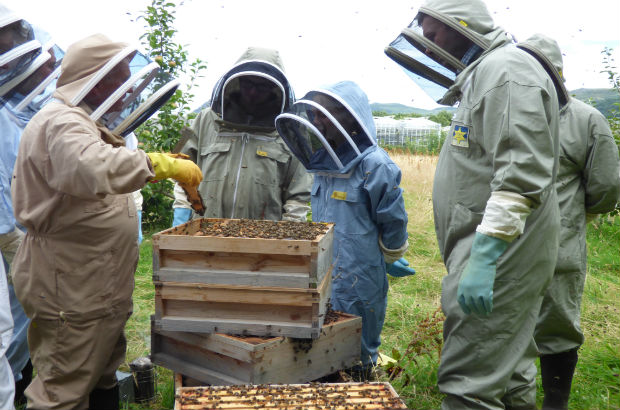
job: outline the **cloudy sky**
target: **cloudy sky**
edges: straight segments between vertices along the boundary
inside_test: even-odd
[[[345,79],[356,81],[367,93],[371,102],[396,102],[418,107],[433,107],[433,102],[428,99],[394,62],[385,56],[383,50],[413,18],[421,1],[411,0],[360,1],[356,0],[316,0],[309,2],[290,0],[185,0],[177,12],[178,43],[187,45],[190,59],[200,58],[208,63],[208,69],[193,91],[196,96],[194,105],[198,106],[209,98],[215,81],[232,65],[248,46],[271,47],[280,51],[288,76],[299,97],[313,87]],[[497,23],[522,41],[534,33],[543,33],[557,40],[564,53],[565,75],[569,89],[609,87],[607,75],[599,73],[603,68],[601,52],[605,46],[615,48],[615,59],[620,64],[619,0],[594,0],[575,6],[560,2],[540,0],[485,0]],[[107,0],[98,2],[81,0],[0,0],[2,4],[22,14],[26,19],[50,32],[64,49],[75,40],[100,31],[115,40],[139,44],[139,36],[144,30],[143,22],[134,18],[150,4],[150,0]]]

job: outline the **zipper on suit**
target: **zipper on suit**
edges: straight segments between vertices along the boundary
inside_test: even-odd
[[[233,197],[233,201],[231,215],[231,219],[234,219],[234,214],[236,206],[236,200],[237,196],[238,184],[240,178],[240,174],[244,157],[245,146],[249,141],[249,134],[243,133],[241,137],[242,141],[242,146],[238,168],[236,177]]]

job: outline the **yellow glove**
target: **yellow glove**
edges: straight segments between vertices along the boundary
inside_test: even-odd
[[[171,178],[176,180],[180,183],[190,186],[196,186],[199,184],[203,177],[201,170],[194,162],[188,159],[184,159],[185,156],[177,154],[163,153],[147,153],[155,173],[155,179],[164,179]]]

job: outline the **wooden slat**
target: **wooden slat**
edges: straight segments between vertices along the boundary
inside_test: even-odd
[[[254,271],[239,271],[225,270],[186,268],[182,269],[176,268],[161,268],[157,271],[154,271],[154,281],[171,282],[196,283],[241,286],[281,287],[292,288],[309,288],[310,279],[308,273],[274,272],[262,271],[258,272]]]
[[[236,334],[249,334],[259,336],[270,336],[275,335],[302,338],[317,338],[321,330],[310,327],[310,323],[296,323],[255,321],[249,320],[219,319],[215,321],[191,318],[167,317],[163,317],[156,320],[155,325],[161,329],[167,331],[175,331],[205,333],[211,333],[224,332]]]
[[[197,251],[227,252],[248,253],[259,253],[264,252],[269,253],[289,255],[311,255],[311,245],[309,241],[296,240],[248,238],[211,237],[205,236],[200,237],[181,235],[161,235],[158,239],[157,243],[160,249],[186,250]]]
[[[293,306],[310,306],[315,302],[319,300],[320,294],[314,289],[239,286],[195,283],[169,282],[156,282],[156,295],[164,299],[191,300],[209,302],[228,302],[252,304],[284,305]]]

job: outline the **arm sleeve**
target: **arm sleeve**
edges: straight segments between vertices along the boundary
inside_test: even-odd
[[[620,199],[620,162],[617,145],[613,138],[611,130],[605,118],[601,115],[597,115],[594,119],[594,128],[591,133],[589,142],[588,155],[584,171],[585,199],[586,212],[592,214],[597,214],[606,213],[612,211]]]
[[[174,197],[173,208],[184,208],[191,209],[191,205],[184,191],[177,182],[175,182],[173,191]]]
[[[495,237],[510,242],[523,233],[526,219],[531,212],[531,201],[528,199],[516,193],[505,191],[497,191],[492,193],[490,198],[487,203],[482,222],[477,228],[476,231],[485,235]]]
[[[305,222],[310,208],[309,204],[310,200],[310,191],[312,184],[312,175],[306,172],[300,161],[291,154],[291,161],[286,179],[288,183],[283,187],[282,198],[283,207],[282,214],[282,220]]]
[[[57,118],[53,126],[48,129],[48,138],[49,162],[43,171],[51,187],[57,190],[77,197],[88,198],[98,198],[107,194],[115,194],[130,193],[140,189],[155,175],[152,171],[146,154],[141,150],[132,151],[124,147],[115,147],[102,141],[98,130],[73,117],[67,116],[69,118]]]
[[[371,212],[380,232],[380,245],[383,249],[394,250],[403,254],[407,248],[407,229],[408,217],[404,206],[403,191],[400,187],[401,172],[397,165],[388,158],[376,166],[364,170],[365,178],[364,188],[370,197]]]

